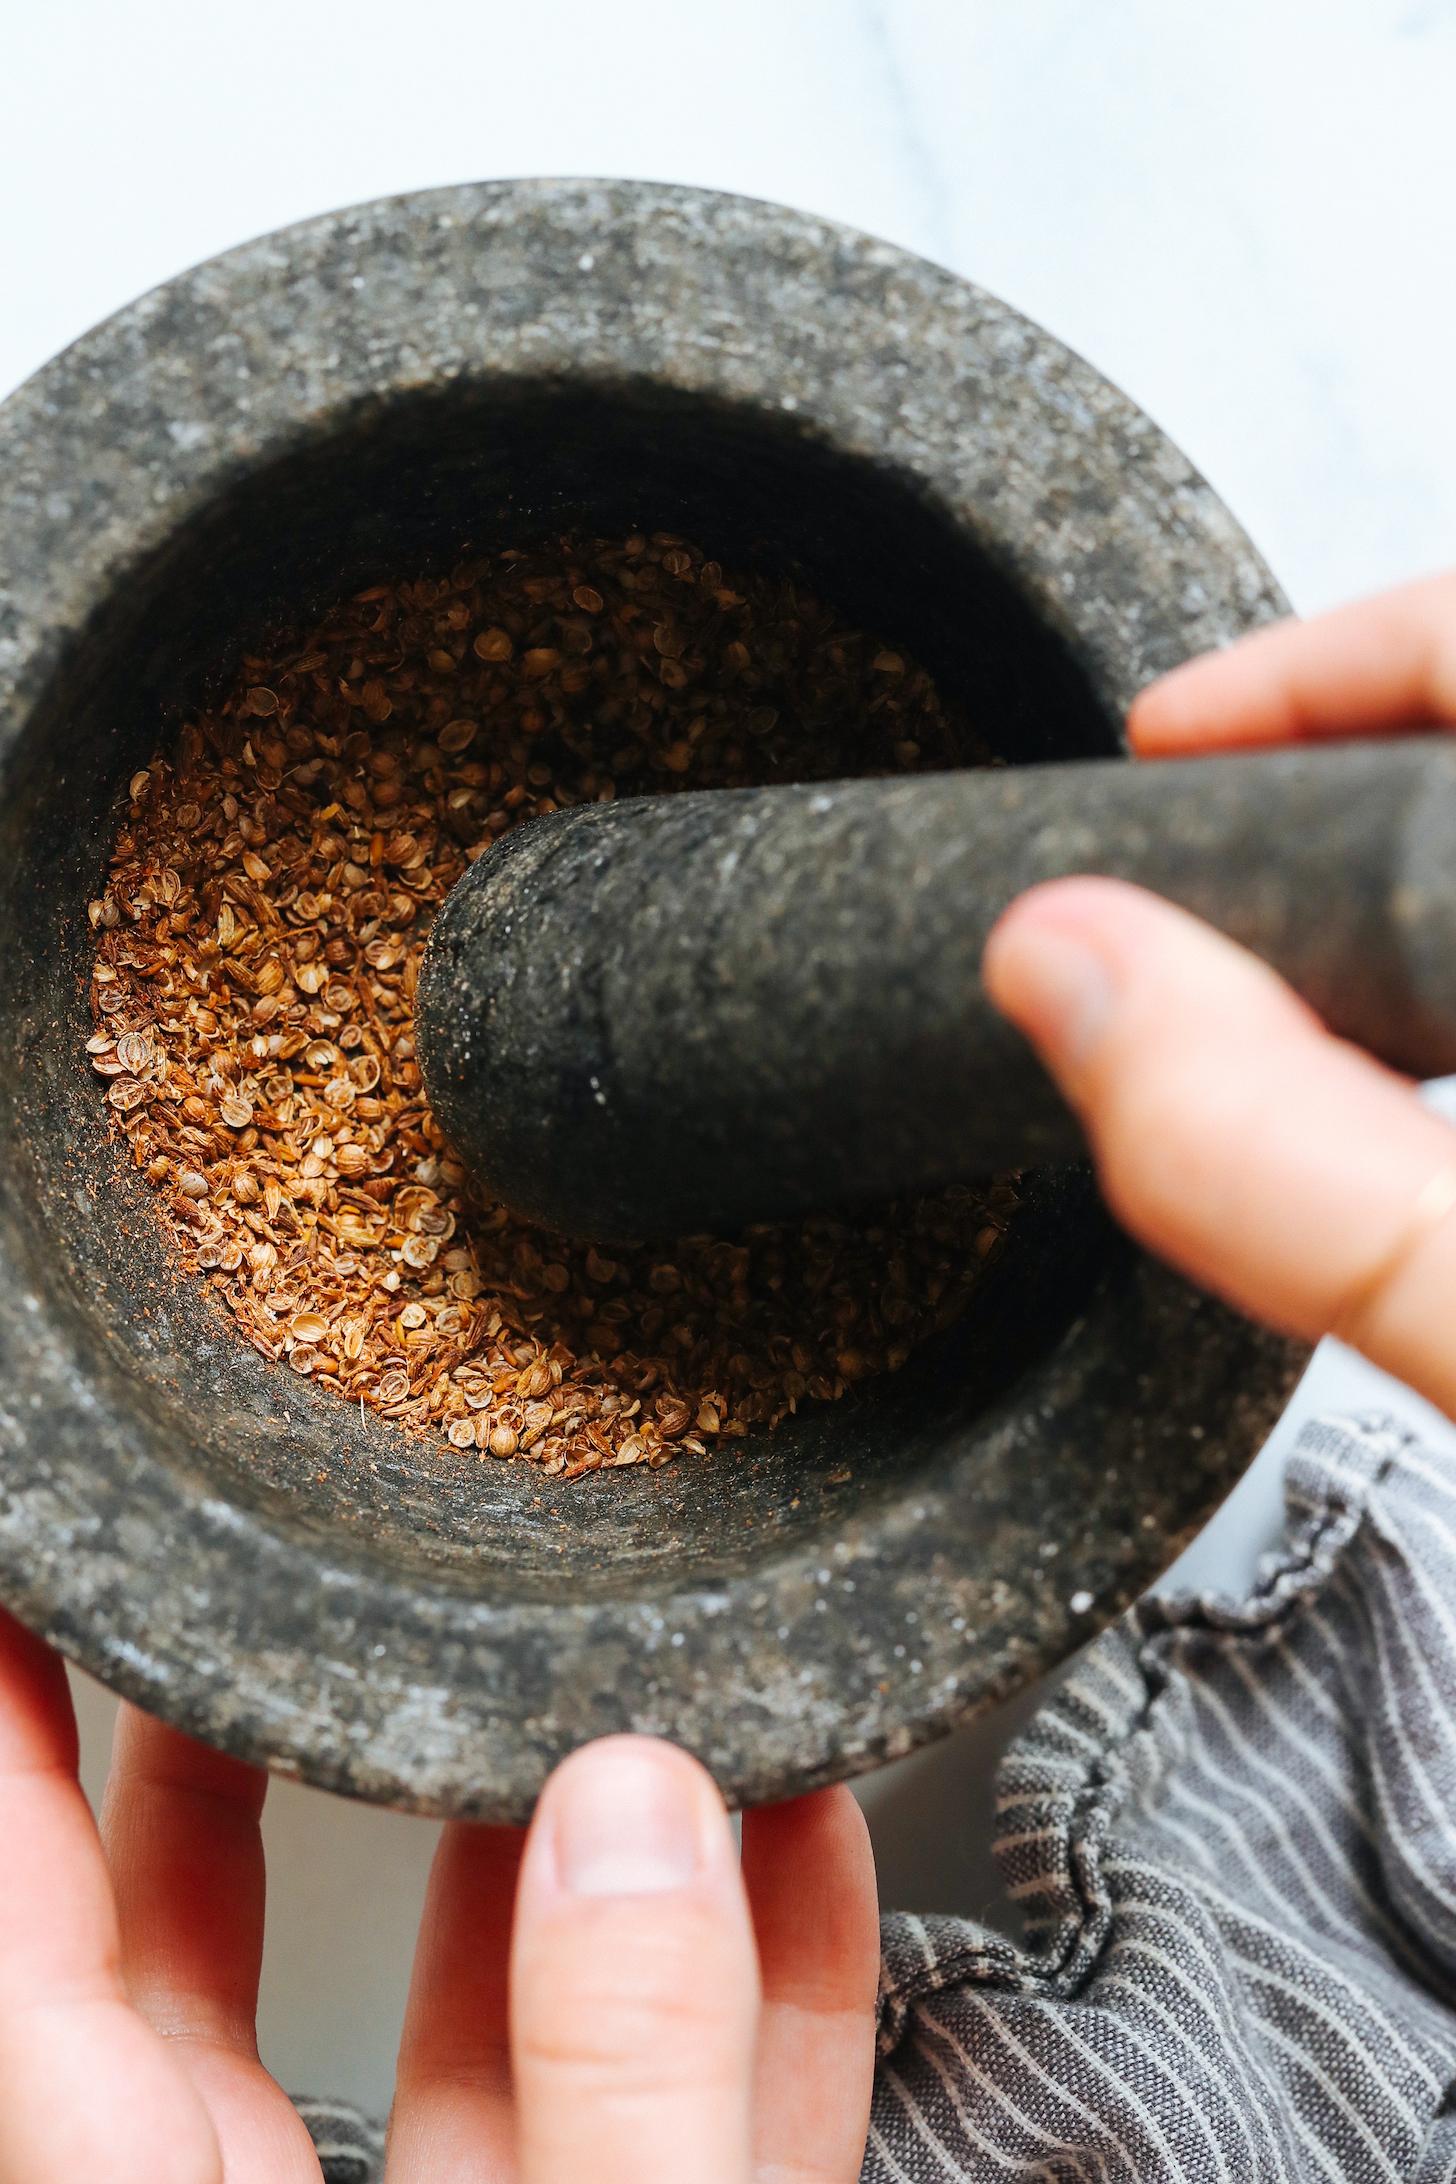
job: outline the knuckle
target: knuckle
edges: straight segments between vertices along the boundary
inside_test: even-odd
[[[667,2092],[710,2089],[726,2083],[733,2074],[718,2047],[697,2037],[682,2037],[687,2028],[679,2021],[676,2037],[664,2039],[665,2020],[640,2015],[629,2008],[597,2023],[545,2026],[518,2044],[515,2060],[518,2075],[529,2075],[535,2083],[597,2100],[636,2101]]]
[[[1099,1161],[1114,1209],[1133,1225],[1183,1223],[1199,1199],[1198,1181],[1230,1149],[1246,1143],[1258,1095],[1237,1079],[1207,1070],[1202,1056],[1187,1052],[1132,1056],[1131,1066],[1113,1069],[1098,1105],[1093,1127]]]
[[[701,2084],[733,2063],[739,1987],[718,1921],[683,1906],[669,1919],[598,1919],[581,1924],[537,1960],[517,1986],[514,2037],[516,2065],[625,2097],[686,2080]]]

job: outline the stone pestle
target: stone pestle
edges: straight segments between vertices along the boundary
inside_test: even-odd
[[[1010,900],[1036,881],[1084,871],[1133,879],[1206,918],[1274,965],[1337,1032],[1416,1075],[1456,1070],[1456,746],[1435,736],[1137,764],[1115,759],[644,798],[559,811],[511,833],[476,862],[440,910],[425,957],[418,998],[420,1063],[438,1121],[483,1190],[552,1228],[602,1239],[679,1234],[861,1203],[1079,1153],[1077,1126],[1023,1040],[989,1005],[978,968],[987,933]]]

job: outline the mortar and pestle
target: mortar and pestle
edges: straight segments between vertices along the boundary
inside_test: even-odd
[[[1060,1660],[1152,1579],[1234,1483],[1280,1411],[1301,1358],[1137,1252],[1110,1224],[1051,1089],[978,996],[979,943],[1010,892],[1048,870],[1127,869],[1264,948],[1343,1029],[1410,1067],[1452,1065],[1438,856],[1451,777],[1440,745],[1133,768],[1119,756],[1124,708],[1150,677],[1281,612],[1278,590],[1215,496],[1149,421],[1075,356],[991,297],[886,245],[780,208],[647,184],[485,184],[359,207],[268,237],[182,276],[97,328],[0,407],[0,996],[6,1157],[0,1188],[0,1595],[27,1622],[114,1687],[198,1736],[330,1788],[433,1812],[521,1820],[554,1759],[587,1736],[632,1725],[693,1747],[735,1802],[783,1796],[906,1752]],[[1006,762],[991,772],[675,798],[578,812],[523,830],[471,870],[428,952],[421,1051],[441,1117],[493,1188],[584,1231],[644,1233],[880,1193],[1009,1160],[1028,1164],[1024,1204],[966,1319],[896,1373],[710,1457],[564,1483],[408,1438],[265,1365],[171,1263],[144,1183],[123,1162],[85,1062],[88,920],[125,782],[173,721],[281,616],[460,552],[636,523],[685,531],[727,562],[791,565],[846,617],[920,659]]]

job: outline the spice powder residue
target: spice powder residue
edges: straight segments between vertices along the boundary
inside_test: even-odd
[[[821,1217],[663,1247],[602,1250],[547,1234],[473,1199],[426,1106],[414,1046],[412,999],[430,914],[471,860],[511,827],[544,811],[617,794],[891,771],[985,759],[922,669],[841,623],[791,581],[724,570],[677,536],[635,534],[619,541],[558,539],[465,562],[450,574],[361,591],[266,657],[248,658],[228,696],[181,727],[175,746],[133,777],[104,892],[89,908],[97,938],[89,1057],[185,1267],[208,1283],[257,1352],[403,1426],[442,1434],[456,1450],[529,1460],[566,1477],[702,1451],[889,1369],[961,1314],[1016,1205],[1013,1181],[945,1191],[862,1218]]]

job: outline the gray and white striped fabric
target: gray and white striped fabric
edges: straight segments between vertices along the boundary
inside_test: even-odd
[[[879,2066],[863,2176],[869,2184],[1006,2184],[1437,2184],[1456,2181],[1456,1466],[1381,1421],[1319,1421],[1305,1427],[1288,1470],[1289,1542],[1245,1604],[1213,1599],[1146,1601],[1100,1638],[1006,1757],[1000,1773],[998,1863],[1026,1927],[1022,1947],[964,1919],[892,1915],[884,1921]],[[374,2184],[371,2170],[324,2165],[329,2184]]]
[[[1456,2165],[1456,1468],[1378,1422],[1312,1422],[1302,1434],[1288,1470],[1289,1548],[1268,1564],[1251,1601],[1146,1601],[1100,1639],[1004,1761],[998,1788],[998,1864],[1027,1929],[1020,1949],[963,1920],[896,1917],[885,1922],[881,2059],[864,2177],[878,2184],[954,2179],[1101,2184],[1447,2184]]]
[[[324,2184],[377,2184],[382,2170],[385,2137],[381,2128],[361,2115],[348,2103],[298,2096],[294,2103],[309,2131],[318,2156]]]

